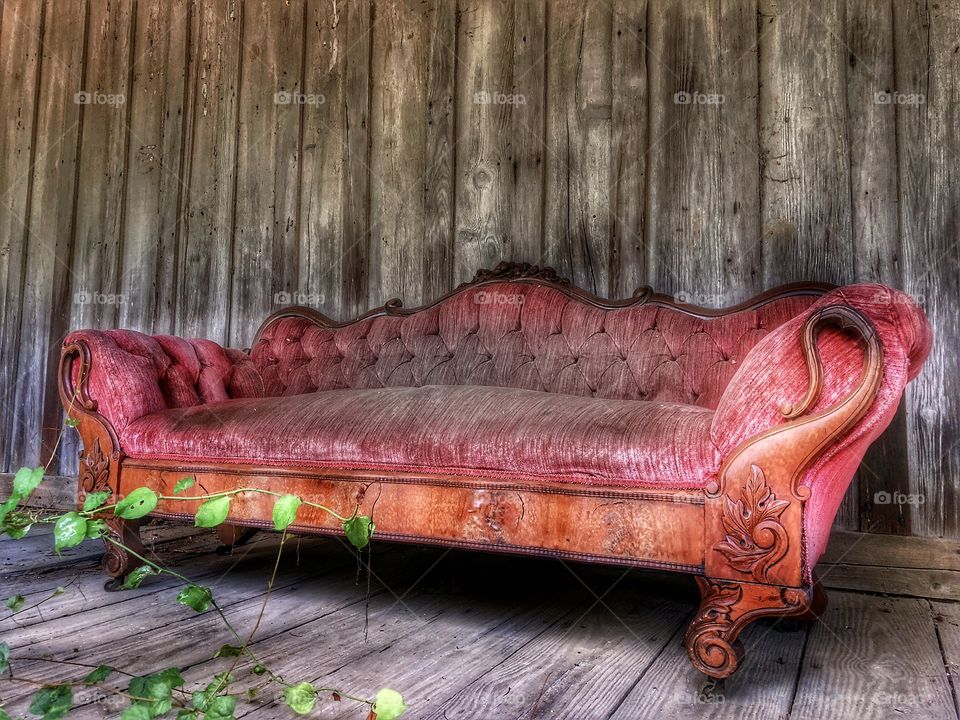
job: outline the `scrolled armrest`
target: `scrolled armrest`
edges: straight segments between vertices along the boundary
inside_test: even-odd
[[[931,347],[931,330],[921,310],[904,294],[879,285],[853,285],[829,292],[806,312],[773,330],[750,351],[722,396],[710,429],[723,461],[717,480],[706,489],[708,497],[737,496],[755,467],[778,498],[791,502],[791,523],[800,521],[792,503],[807,503],[802,515],[804,547],[792,544],[790,553],[801,553],[802,562],[795,557],[776,570],[789,585],[802,577],[809,582],[810,572],[825,545],[836,510],[868,447],[892,421],[906,383],[918,373]]]
[[[921,310],[904,293],[879,285],[851,285],[828,293],[806,312],[772,331],[749,352],[721,398],[711,429],[715,443],[725,455],[752,436],[814,412],[822,412],[845,403],[857,403],[857,410],[839,432],[847,432],[867,416],[882,416],[892,403],[894,409],[907,382],[918,373],[930,349],[930,328]]]
[[[876,331],[872,323],[864,314],[852,307],[838,304],[820,308],[808,317],[804,324],[801,336],[802,348],[809,375],[808,389],[801,401],[795,404],[786,401],[779,410],[785,419],[791,420],[803,415],[813,408],[821,393],[823,384],[823,364],[818,343],[818,337],[821,330],[831,325],[843,330],[854,331],[865,347],[865,361],[856,389],[850,396],[859,398],[857,411],[851,415],[858,420],[873,401],[879,388],[883,372],[883,351]]]
[[[185,407],[237,397],[255,397],[263,395],[263,381],[248,355],[238,350],[224,348],[209,340],[186,340],[170,336],[150,336],[127,330],[81,330],[68,335],[62,347],[59,371],[60,398],[67,410],[99,414],[118,433],[139,417],[168,408]]]

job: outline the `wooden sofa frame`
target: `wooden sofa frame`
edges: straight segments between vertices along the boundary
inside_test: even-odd
[[[277,488],[338,508],[358,508],[375,517],[377,538],[676,571],[695,575],[703,598],[684,640],[693,666],[712,678],[725,678],[736,670],[744,654],[738,635],[748,623],[762,616],[814,617],[826,604],[820,587],[803,582],[803,518],[810,491],[799,482],[814,460],[867,412],[878,391],[883,373],[882,348],[871,322],[851,306],[833,305],[816,310],[802,329],[802,344],[810,379],[806,394],[797,404],[780,409],[787,422],[747,440],[728,457],[716,482],[702,490],[631,489],[556,482],[531,483],[453,475],[427,476],[404,472],[370,472],[296,467],[282,468],[208,462],[148,461],[126,457],[108,420],[99,413],[87,385],[92,360],[89,347],[81,341],[63,346],[59,375],[60,396],[82,439],[78,502],[88,493],[109,490],[115,500],[141,485],[167,495],[181,477],[195,476],[197,488],[206,494],[246,487]],[[605,300],[568,284],[549,269],[503,263],[493,271],[481,271],[469,285],[509,282],[547,284],[580,301],[605,309],[652,302],[703,318],[738,311],[791,295],[823,295],[832,285],[795,284],[775,289],[737,307],[718,310],[690,306],[644,288],[625,300]],[[818,331],[829,325],[847,328],[866,346],[861,377],[846,398],[826,411],[810,414],[821,390],[822,370],[817,343]],[[219,530],[226,545],[240,542],[251,529],[272,527],[270,499],[258,492],[235,496],[228,523]],[[291,532],[340,534],[340,524],[326,514],[303,505]],[[108,541],[102,567],[111,578],[122,578],[140,561]],[[112,537],[141,553],[138,522],[105,516]],[[161,501],[152,516],[191,522],[199,502]],[[289,308],[271,316],[304,316],[324,326],[341,325],[308,308]],[[417,313],[394,300],[364,316]]]

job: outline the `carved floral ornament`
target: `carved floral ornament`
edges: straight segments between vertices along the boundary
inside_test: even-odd
[[[763,471],[756,465],[751,465],[751,476],[741,490],[740,499],[734,502],[728,495],[724,499],[722,522],[727,534],[722,542],[714,548],[728,558],[731,568],[749,574],[758,581],[765,581],[769,569],[786,555],[790,537],[779,519],[789,505],[788,501],[778,499],[767,483]]]
[[[103,453],[99,438],[97,438],[89,452],[85,454],[81,451],[80,475],[80,483],[86,493],[105,491],[112,491],[109,485],[109,458]]]

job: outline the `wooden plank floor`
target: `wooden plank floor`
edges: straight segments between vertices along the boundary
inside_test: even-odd
[[[526,720],[534,718],[629,720],[637,718],[956,718],[960,672],[960,607],[938,586],[928,599],[916,585],[897,595],[834,588],[826,614],[817,623],[759,621],[745,631],[746,663],[719,696],[703,697],[701,678],[687,662],[681,639],[698,597],[692,579],[677,575],[376,543],[369,602],[353,556],[338,539],[312,538],[288,542],[267,611],[252,646],[258,656],[289,681],[307,681],[371,697],[380,686],[392,686],[405,694],[410,720]],[[197,683],[228,667],[230,659],[212,659],[213,650],[232,639],[215,613],[198,614],[173,602],[180,581],[152,577],[140,590],[107,594],[97,565],[100,547],[92,542],[55,557],[49,531],[41,531],[25,542],[0,541],[0,595],[25,594],[25,611],[0,614],[0,639],[10,643],[16,675],[52,683],[82,677],[86,670],[49,659],[114,665],[130,673],[143,674],[174,665],[182,668],[188,683]],[[180,526],[156,526],[144,531],[155,552],[169,566],[213,588],[230,619],[244,634],[256,623],[278,538],[264,533],[230,557],[216,556],[214,534]],[[238,704],[237,717],[259,720],[294,717],[269,686],[251,700]],[[98,690],[78,688],[72,717],[97,719],[118,716],[119,704]],[[845,582],[844,566],[861,567],[849,539],[840,538],[826,568],[828,586],[861,586],[866,575]],[[33,687],[0,679],[0,703],[13,718],[25,713]],[[360,706],[325,700],[311,714],[319,718],[365,718]],[[261,683],[259,678],[241,671],[235,692]],[[919,564],[908,558],[900,562],[909,569]],[[61,585],[67,592],[50,597]]]

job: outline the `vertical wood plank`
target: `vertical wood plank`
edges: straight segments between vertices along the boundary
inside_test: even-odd
[[[302,108],[302,145],[300,162],[301,172],[298,227],[299,241],[298,292],[311,294],[309,298],[298,298],[296,303],[310,305],[335,318],[342,317],[345,232],[344,190],[346,125],[345,111],[345,75],[347,63],[354,61],[349,36],[348,2],[311,0],[307,3],[304,43],[304,96],[317,99]]]
[[[676,0],[651,0],[650,13],[651,52],[650,77],[651,109],[648,150],[651,176],[647,198],[649,213],[646,229],[650,281],[657,290],[675,293],[687,302],[714,306],[734,304],[756,294],[761,263],[757,139],[757,94],[758,74],[755,0],[705,4],[682,3]]]
[[[134,57],[133,36],[135,7],[134,3],[112,0],[91,0],[89,9],[85,79],[83,97],[84,104],[80,137],[77,197],[71,255],[72,302],[67,329],[88,327],[103,328],[117,327],[120,305],[136,302],[137,298],[121,295],[120,260],[123,246],[124,206],[128,165],[130,96],[130,71]],[[67,432],[60,447],[59,474],[72,476],[77,470],[78,436]],[[55,379],[50,377],[47,393],[57,398]],[[53,405],[54,418],[60,410]]]
[[[320,101],[304,95],[302,86],[304,0],[277,3],[272,0],[257,0],[244,3],[244,12],[238,128],[237,167],[229,343],[239,346],[249,345],[257,327],[270,312],[289,303],[289,293],[300,290],[297,283],[299,249],[297,240],[300,122],[302,105]]]
[[[391,297],[399,297],[408,305],[422,303],[425,292],[425,240],[429,221],[426,215],[425,193],[436,191],[426,185],[427,177],[436,177],[440,171],[427,163],[450,162],[452,158],[438,158],[427,148],[431,75],[430,60],[442,54],[432,50],[438,43],[449,51],[455,41],[453,37],[441,37],[433,30],[452,27],[448,21],[436,20],[435,13],[450,11],[449,3],[407,5],[401,0],[377,3],[373,28],[371,104],[371,192],[370,303],[376,305]]]
[[[37,113],[37,86],[40,68],[43,4],[32,0],[6,0],[0,8],[0,97],[4,98],[0,111],[0,285],[0,402],[0,470],[11,470],[11,438],[15,413],[14,406],[21,314],[23,306],[24,263],[27,255],[29,201],[31,185],[31,163],[35,155],[34,131]]]
[[[510,221],[512,252],[511,260],[538,264],[542,261],[543,245],[544,180],[546,144],[545,130],[546,94],[546,80],[547,0],[516,0],[513,10],[513,65],[512,94],[525,100],[514,107],[511,115],[512,175],[514,194]]]
[[[303,143],[301,164],[299,236],[299,289],[310,296],[300,302],[312,300],[325,313],[334,318],[343,318],[358,310],[356,292],[349,288],[360,281],[367,245],[366,229],[368,169],[366,120],[368,115],[366,84],[369,71],[369,3],[339,0],[332,6],[327,1],[311,0],[308,4],[305,31],[304,94],[324,100],[303,106]]]
[[[613,27],[611,56],[612,74],[611,197],[611,234],[609,293],[611,297],[628,297],[647,282],[646,249],[644,240],[648,90],[646,57],[648,5],[646,1],[620,0],[613,5]]]
[[[419,131],[424,111],[428,44],[426,23],[405,6],[402,0],[377,3],[373,35],[371,78],[371,229],[369,302],[373,307],[392,297],[400,297],[407,305],[419,303],[422,292],[422,269],[420,262],[423,250],[424,219],[419,184],[424,171],[425,135]]]
[[[190,36],[190,3],[186,0],[170,0],[160,3],[138,3],[137,8],[134,44],[135,52],[130,92],[130,143],[125,201],[124,240],[121,261],[121,292],[128,301],[120,305],[120,326],[150,333],[170,333],[175,326],[176,278],[181,200],[185,194],[182,178],[187,81],[188,43]]]
[[[451,290],[455,276],[454,264],[456,259],[455,246],[455,167],[458,163],[458,144],[454,134],[457,126],[455,97],[457,84],[458,26],[460,19],[460,11],[456,0],[440,0],[430,17],[430,43],[426,97],[426,164],[422,187],[425,224],[423,301],[430,301]],[[507,32],[506,26],[500,26],[503,32]]]
[[[610,140],[612,108],[611,61],[612,14],[608,5],[557,0],[551,4],[548,21],[547,94],[548,101],[546,131],[549,150],[545,177],[545,260],[578,285],[592,291],[604,291],[608,286],[610,243]]]
[[[176,334],[188,337],[203,337],[226,343],[228,329],[235,186],[240,37],[243,5],[235,0],[200,0],[194,7],[191,25],[189,78],[190,92],[186,113],[188,146],[184,161],[185,193],[181,211],[183,225],[179,244],[176,319]]]
[[[511,219],[513,215],[514,179],[512,168],[512,138],[510,132],[513,114],[522,111],[518,104],[527,100],[512,93],[514,25],[512,0],[471,0],[462,6],[458,39],[457,160],[456,205],[456,280],[468,281],[478,268],[493,268],[500,260],[513,258]]]
[[[26,269],[24,279],[18,370],[14,404],[13,465],[34,465],[46,459],[60,428],[61,411],[54,381],[60,343],[66,332],[71,306],[71,242],[76,201],[78,136],[83,106],[77,102],[76,95],[83,88],[84,44],[87,3],[48,4],[44,4],[44,33],[36,124],[36,144],[38,148],[32,170],[29,206]]]
[[[902,287],[898,217],[895,99],[893,18],[891,3],[862,0],[847,0],[844,44],[849,52],[846,67],[846,88],[850,151],[851,213],[856,280],[883,283],[896,287]],[[907,465],[906,416],[902,404],[890,427],[867,452],[858,474],[859,494],[859,530],[871,532],[910,534],[909,510],[901,504],[877,502],[877,493],[909,493],[909,469]]]
[[[349,89],[344,111],[346,126],[346,167],[345,176],[346,212],[344,241],[346,246],[343,258],[344,292],[344,306],[355,314],[366,310],[368,303],[371,241],[371,136],[370,125],[371,113],[372,55],[374,4],[368,0],[358,0],[348,4],[347,19],[350,30],[350,46],[351,58],[346,67],[346,85]]]
[[[763,283],[768,287],[795,280],[813,280],[844,284],[854,281],[854,253],[845,79],[848,51],[844,44],[843,4],[837,0],[825,2],[814,12],[809,6],[760,0],[760,86],[761,214],[763,245]],[[838,512],[836,524],[845,529],[858,528],[859,486],[854,480]]]
[[[854,254],[852,238],[848,139],[846,135],[846,102],[844,82],[847,53],[843,43],[843,5],[837,0],[830,0],[818,6],[816,14],[806,5],[760,0],[760,142],[762,157],[762,216],[764,285],[770,286],[798,279],[843,283],[853,281]]]
[[[133,3],[110,0],[91,0],[89,9],[85,79],[81,100],[84,104],[80,138],[77,196],[71,264],[73,291],[70,327],[116,327],[118,315],[120,281],[118,270],[122,245],[123,203],[126,180],[128,139],[129,79],[134,50],[132,46]]]
[[[894,20],[896,51],[896,91],[904,96],[896,105],[901,229],[905,290],[923,303],[935,336],[933,350],[920,377],[909,387],[907,407],[911,493],[922,495],[924,503],[911,506],[913,531],[919,535],[960,537],[960,493],[956,484],[960,473],[960,383],[957,348],[960,343],[960,315],[957,311],[957,299],[960,295],[960,129],[956,99],[960,89],[960,59],[956,39],[960,33],[960,12],[955,5],[917,2],[894,3]]]

